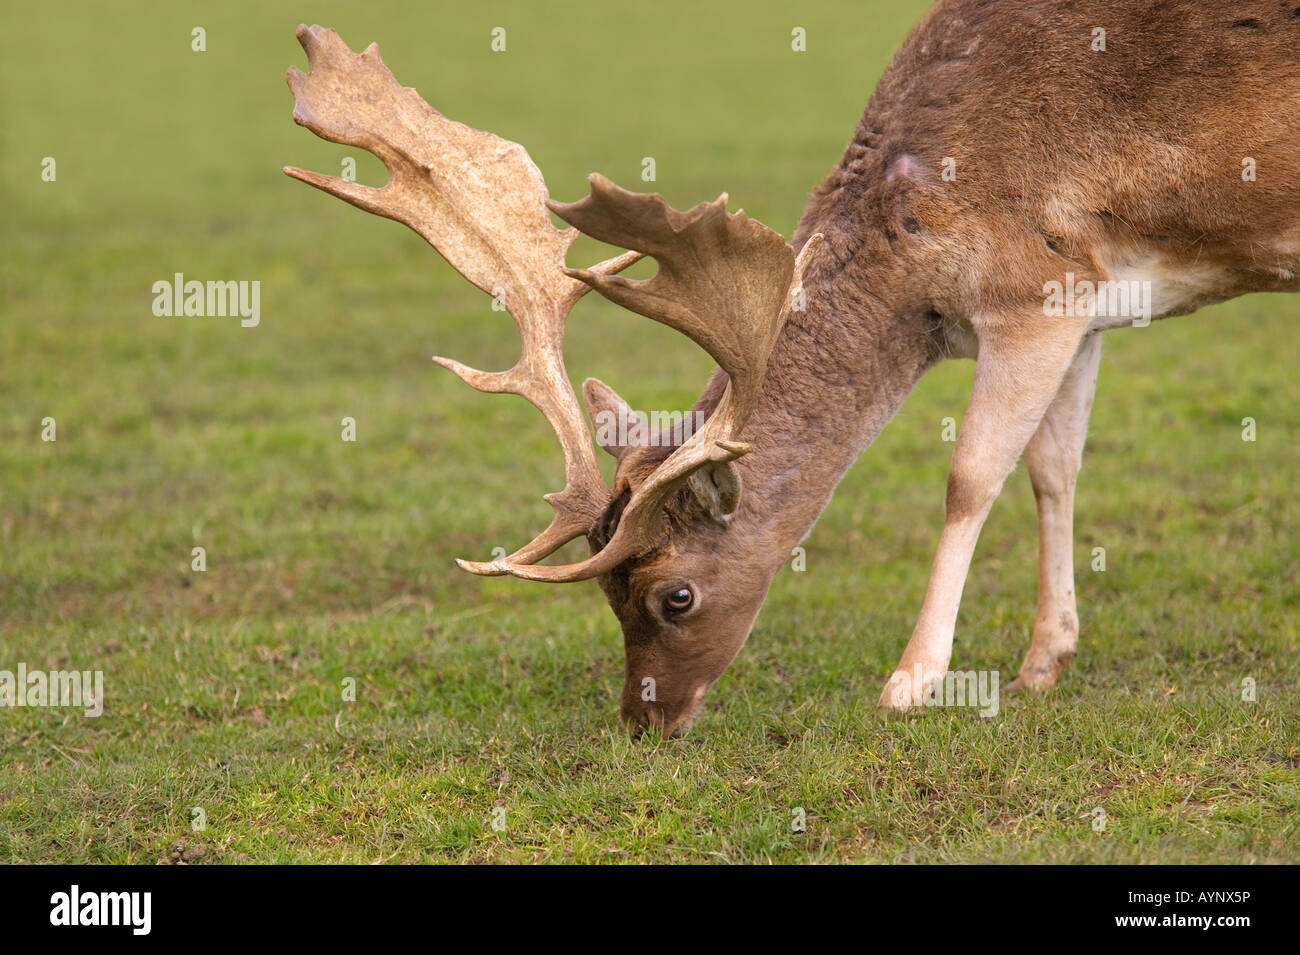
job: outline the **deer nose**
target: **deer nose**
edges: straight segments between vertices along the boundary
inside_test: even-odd
[[[634,739],[640,738],[648,728],[657,728],[664,738],[681,738],[691,730],[696,714],[700,711],[709,683],[702,683],[683,698],[645,700],[631,688],[625,687],[624,695],[620,702],[620,719]]]
[[[620,719],[633,739],[639,739],[651,728],[657,728],[664,737],[677,737],[683,734],[676,719],[669,718],[662,703],[637,701],[625,703],[620,707]]]
[[[664,738],[681,738],[689,729],[689,725],[682,725],[679,719],[668,719],[661,705],[651,704],[634,706],[624,705],[620,711],[620,718],[632,738],[639,740],[650,728],[657,728]]]
[[[647,705],[638,702],[634,704],[625,703],[620,708],[620,719],[633,738],[638,738],[652,725],[662,726],[663,722],[662,710],[653,704]]]

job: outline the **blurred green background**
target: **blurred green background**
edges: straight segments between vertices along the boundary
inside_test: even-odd
[[[882,722],[871,708],[914,623],[942,519],[947,456],[940,420],[963,412],[972,366],[954,361],[932,372],[845,482],[808,543],[807,572],[782,575],[742,657],[713,691],[693,742],[632,745],[616,723],[622,652],[616,624],[594,584],[557,587],[467,577],[451,561],[521,544],[550,516],[539,495],[562,484],[560,454],[542,418],[521,400],[478,395],[428,360],[441,353],[483,368],[506,368],[518,354],[513,326],[413,233],[284,177],[284,164],[333,173],[352,155],[362,182],[382,183],[382,166],[365,152],[322,142],[293,123],[284,69],[307,64],[293,33],[299,21],[333,26],[355,51],[375,40],[395,76],[448,116],[525,144],[559,200],[579,197],[592,170],[685,207],[728,190],[736,206],[789,235],[811,189],[837,160],[889,56],[929,4],[921,2],[695,3],[641,4],[52,3],[23,8],[0,36],[0,666],[103,668],[109,701],[98,721],[51,710],[0,711],[0,860],[151,861],[185,851],[204,861],[539,860],[1294,860],[1299,806],[1296,449],[1300,415],[1295,297],[1250,297],[1174,322],[1109,335],[1078,504],[1077,542],[1083,649],[1058,694],[1011,702],[993,722],[950,711]],[[953,667],[1015,671],[1033,625],[1036,540],[1029,483],[1018,470],[992,513],[966,591]],[[639,408],[689,408],[711,364],[679,335],[588,296],[571,316],[566,360],[574,380],[599,374]],[[151,284],[172,277],[261,281],[261,320],[154,317]],[[790,807],[807,808],[809,832],[790,832]],[[603,253],[585,239],[570,260],[583,265]],[[208,572],[190,571],[191,547],[206,547]],[[487,825],[493,805],[509,811],[505,833]],[[357,443],[339,440],[343,416],[357,419]],[[1107,572],[1089,571],[1093,547],[1107,548]],[[1240,702],[1244,677],[1259,682],[1257,703]],[[359,681],[357,703],[339,700],[345,677]],[[1097,804],[1112,820],[1103,834],[1088,824]],[[57,419],[57,443],[39,440],[44,417]],[[793,27],[807,29],[807,53],[791,52]],[[639,181],[645,156],[657,162],[653,187]],[[1245,416],[1257,419],[1258,441],[1240,440]],[[43,157],[56,159],[57,181],[41,181]],[[206,52],[191,50],[192,28],[206,30]],[[506,28],[506,52],[490,48],[495,26]]]

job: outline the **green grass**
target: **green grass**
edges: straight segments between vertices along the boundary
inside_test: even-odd
[[[517,349],[510,324],[411,233],[284,178],[285,163],[332,172],[355,154],[362,180],[382,181],[378,162],[295,127],[282,71],[305,60],[292,35],[299,18],[334,25],[355,49],[376,40],[397,76],[450,116],[525,143],[560,199],[579,197],[593,168],[637,189],[642,156],[656,157],[659,189],[679,208],[728,190],[750,213],[789,234],[810,189],[838,157],[880,72],[925,3],[820,2],[795,14],[778,2],[598,5],[227,4],[29,5],[0,36],[0,196],[0,667],[103,669],[109,698],[98,720],[59,710],[0,710],[0,861],[154,862],[182,843],[205,861],[1253,861],[1300,861],[1297,439],[1300,433],[1296,298],[1251,297],[1180,320],[1109,336],[1077,509],[1082,651],[1054,695],[1007,700],[994,720],[952,710],[882,720],[871,707],[912,629],[941,522],[949,445],[939,440],[941,418],[962,416],[972,367],[954,362],[933,371],[846,480],[808,543],[807,571],[780,576],[751,640],[685,741],[632,743],[616,722],[622,640],[597,588],[474,579],[451,562],[521,543],[549,514],[537,496],[561,484],[559,453],[541,418],[520,400],[480,396],[428,361],[434,353],[505,368]],[[1022,469],[1012,477],[983,535],[962,608],[953,667],[1015,671],[1033,626],[1036,547],[1032,496]],[[574,380],[599,373],[639,407],[687,407],[710,366],[684,339],[589,296],[573,314],[568,353]],[[262,322],[152,316],[151,284],[173,274],[262,281]],[[507,27],[507,53],[489,52],[489,29]],[[808,53],[789,52],[792,26],[808,29]],[[189,51],[193,26],[207,28],[207,53]],[[193,546],[207,548],[207,573],[188,569]],[[342,417],[357,418],[359,441],[340,441]],[[57,182],[40,181],[43,156],[57,158]],[[57,419],[57,443],[39,440],[43,417]],[[1089,570],[1093,547],[1106,548],[1107,571]],[[1257,419],[1258,441],[1240,440],[1245,416]],[[1244,678],[1257,680],[1257,702],[1240,700]],[[794,808],[807,811],[807,832],[791,831]],[[205,810],[207,829],[191,830],[192,807]]]

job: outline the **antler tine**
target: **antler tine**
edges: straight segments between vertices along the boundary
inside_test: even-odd
[[[715,358],[730,378],[722,399],[707,421],[634,490],[613,537],[603,549],[584,562],[565,566],[524,566],[502,561],[509,573],[529,579],[554,582],[583,579],[604,573],[630,557],[652,548],[664,533],[663,507],[694,471],[709,464],[730,462],[750,449],[737,439],[754,407],[773,346],[791,308],[805,266],[823,241],[820,233],[811,238],[798,257],[780,235],[742,213],[726,213],[726,195],[683,213],[673,209],[660,196],[629,193],[599,175],[591,176],[591,195],[573,204],[550,203],[551,209],[579,230],[600,240],[644,252],[657,260],[660,269],[650,280],[632,281],[592,270],[566,270],[614,302],[683,332]]]
[[[564,366],[561,346],[567,314],[589,286],[564,273],[565,255],[578,234],[575,229],[555,229],[546,210],[547,192],[540,172],[522,146],[448,119],[424,102],[415,90],[398,85],[373,44],[360,54],[353,53],[332,29],[298,26],[297,35],[309,58],[309,73],[290,67],[287,78],[295,99],[294,119],[322,138],[367,149],[384,162],[390,180],[380,189],[292,167],[284,172],[366,210],[405,223],[433,245],[454,268],[479,288],[503,299],[519,330],[522,346],[519,362],[504,372],[483,372],[446,358],[434,359],[480,391],[521,394],[542,412],[555,431],[564,452],[566,480],[564,490],[545,496],[556,512],[546,531],[502,561],[460,564],[479,574],[506,574],[505,564],[536,562],[590,528],[609,500],[609,490],[599,472],[586,422]],[[631,251],[592,268],[593,275],[613,274],[641,257]]]

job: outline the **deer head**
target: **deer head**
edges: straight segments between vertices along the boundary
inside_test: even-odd
[[[309,73],[289,68],[295,120],[327,140],[368,149],[386,165],[390,180],[380,189],[287,166],[284,172],[367,210],[404,223],[424,237],[453,267],[479,288],[503,298],[522,339],[521,359],[509,370],[485,373],[444,357],[434,359],[480,391],[522,395],[551,423],[563,450],[566,480],[563,490],[544,496],[554,509],[553,521],[536,538],[505,557],[489,562],[457,561],[464,570],[481,575],[507,575],[549,583],[597,579],[623,627],[627,664],[620,716],[633,731],[652,725],[667,733],[683,732],[698,713],[706,691],[738,653],[762,604],[773,571],[727,532],[746,495],[734,461],[752,449],[741,439],[762,385],[769,356],[791,307],[803,268],[821,238],[806,243],[798,258],[780,234],[726,206],[727,195],[680,213],[658,196],[627,192],[599,175],[591,175],[589,196],[568,205],[551,201],[540,173],[522,146],[447,119],[394,79],[373,46],[355,55],[331,29],[299,26],[297,35],[309,58]],[[618,462],[612,489],[602,480],[588,427],[563,364],[562,341],[569,310],[589,289],[630,310],[680,331],[714,357],[725,376],[706,398],[709,414],[702,426],[676,440],[635,445],[604,442]],[[586,269],[568,269],[565,255],[580,232],[629,252]],[[589,378],[583,392],[591,413],[627,417],[631,410],[607,385]],[[540,563],[564,544],[585,535],[592,556],[567,566]],[[660,269],[651,280],[631,281],[616,274],[643,256],[655,258]],[[551,224],[548,207],[573,228],[558,230]]]

